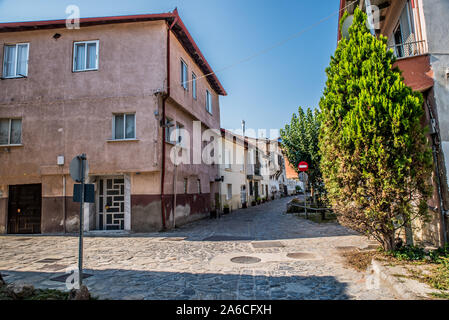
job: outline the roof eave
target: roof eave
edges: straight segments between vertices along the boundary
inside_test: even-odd
[[[223,96],[227,96],[227,93],[198,47],[179,16],[177,9],[176,8],[173,12],[165,13],[121,16],[101,17],[81,18],[80,21],[80,26],[86,26],[107,24],[133,22],[148,21],[165,20],[172,23],[176,17],[177,21],[176,24],[180,27],[176,31],[178,32],[177,36],[179,41],[184,34],[191,48],[185,48],[197,64],[198,64],[205,75],[209,83],[216,93]],[[45,20],[43,21],[28,21],[22,22],[0,23],[0,33],[37,30],[38,29],[49,29],[66,28],[66,20]]]

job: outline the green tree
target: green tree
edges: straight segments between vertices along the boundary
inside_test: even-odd
[[[378,38],[371,35],[366,25],[366,14],[356,8],[353,23],[349,30],[349,38],[341,40],[326,72],[328,77],[323,97],[320,102],[322,124],[319,143],[322,157],[321,168],[329,199],[338,216],[341,223],[353,229],[370,235],[376,239],[388,250],[394,249],[395,234],[401,228],[411,225],[411,221],[418,217],[425,217],[427,212],[427,200],[432,190],[430,179],[432,167],[432,155],[425,134],[425,129],[421,124],[423,99],[420,93],[414,92],[405,85],[399,69],[393,67],[395,60],[392,50],[387,50],[387,38],[382,36]]]
[[[322,192],[322,181],[320,169],[320,159],[318,141],[320,128],[319,115],[319,110],[312,111],[309,107],[305,112],[300,106],[298,110],[298,115],[293,114],[291,121],[291,123],[286,125],[285,128],[280,130],[280,133],[282,141],[282,146],[289,162],[294,166],[296,171],[298,172],[297,165],[302,161],[306,161],[309,165],[308,176],[309,174],[309,182],[312,188],[312,194],[315,191]]]

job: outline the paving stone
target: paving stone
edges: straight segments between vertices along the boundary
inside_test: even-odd
[[[284,214],[288,197],[262,205],[235,211],[220,219],[206,219],[183,226],[172,231],[130,235],[124,237],[86,236],[84,242],[84,262],[85,272],[94,276],[85,280],[91,294],[102,299],[375,299],[391,299],[395,296],[385,287],[378,290],[366,290],[363,274],[344,267],[337,247],[363,248],[371,244],[367,239],[335,223],[318,224],[290,215]],[[63,265],[76,267],[78,240],[77,236],[31,236],[26,238],[26,245],[18,245],[25,238],[18,236],[0,236],[2,247],[0,251],[0,273],[9,275],[4,279],[9,283],[19,281],[32,284],[36,288],[64,288],[65,284],[49,280],[62,274],[55,269]],[[240,256],[253,256],[262,259],[258,264],[244,264],[232,263],[229,257],[223,265],[213,263],[221,255]],[[297,259],[287,258],[287,253],[311,253],[315,259]],[[261,254],[273,255],[269,263]],[[38,270],[45,266],[46,270]]]

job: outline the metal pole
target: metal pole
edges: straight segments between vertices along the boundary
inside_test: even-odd
[[[307,199],[306,188],[306,184],[304,181],[304,201],[305,211],[306,217],[308,220],[307,205]]]
[[[83,276],[82,274],[83,252],[83,237],[84,205],[84,190],[85,178],[84,180],[85,164],[86,156],[87,155],[83,154],[78,158],[81,160],[81,194],[80,215],[80,219],[79,240],[79,255],[78,259],[79,279],[79,286],[81,289]]]

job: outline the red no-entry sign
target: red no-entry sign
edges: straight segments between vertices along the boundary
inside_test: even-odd
[[[302,172],[304,172],[308,170],[308,166],[309,167],[307,162],[303,161],[299,163],[298,166],[298,170]]]

